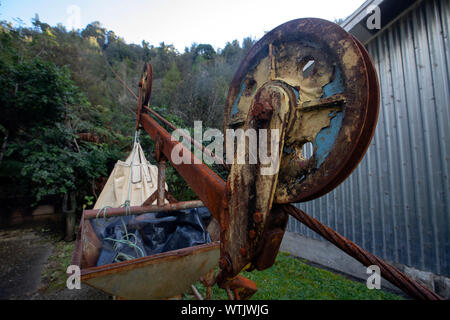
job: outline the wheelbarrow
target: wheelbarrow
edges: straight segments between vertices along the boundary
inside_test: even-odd
[[[102,246],[102,242],[97,235],[93,226],[98,210],[84,210],[82,217],[73,254],[71,264],[80,266],[81,272],[81,281],[110,295],[125,299],[164,299],[174,297],[188,291],[193,283],[216,267],[220,256],[219,241],[215,241],[205,244],[156,254],[136,259],[99,266],[96,266]],[[150,212],[175,211],[202,207],[203,203],[199,201],[187,201],[159,206],[153,205],[142,207],[130,207],[128,214],[138,215]],[[112,209],[107,212],[107,217],[115,217],[126,213],[124,208]],[[210,229],[211,238],[217,240],[218,236],[213,234],[213,230]]]

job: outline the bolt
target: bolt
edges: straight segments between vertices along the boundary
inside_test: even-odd
[[[276,218],[276,223],[277,225],[281,225],[284,221],[284,217],[280,215]]]
[[[260,212],[255,212],[253,216],[254,222],[259,224],[260,223],[262,222],[263,218],[262,213]]]
[[[255,230],[251,230],[250,229],[249,234],[250,239],[255,239],[256,238],[256,234]]]
[[[247,249],[243,247],[241,247],[239,253],[240,251],[241,256],[246,256],[247,254]]]

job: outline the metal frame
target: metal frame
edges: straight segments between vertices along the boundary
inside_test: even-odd
[[[290,215],[306,225],[352,256],[363,264],[375,263],[382,267],[382,276],[415,298],[424,299],[442,299],[438,295],[412,280],[396,269],[343,237],[331,229],[289,204],[274,204],[269,216],[260,217],[256,211],[251,218],[255,222],[266,219],[259,237],[260,243],[250,243],[250,247],[229,246],[234,240],[226,235],[233,217],[230,213],[229,201],[232,197],[233,188],[222,179],[179,142],[146,112],[150,113],[173,128],[175,127],[149,107],[153,69],[148,63],[144,69],[144,76],[140,84],[136,128],[143,128],[156,143],[155,157],[158,162],[158,190],[145,202],[145,206],[129,208],[132,214],[188,208],[204,204],[221,226],[221,242],[197,247],[193,247],[111,265],[82,269],[82,280],[88,280],[97,277],[140,268],[142,263],[157,262],[161,259],[169,259],[192,254],[214,246],[220,247],[219,275],[211,279],[201,279],[207,287],[217,284],[226,290],[229,298],[242,298],[248,298],[257,290],[253,282],[238,275],[242,268],[240,265],[233,269],[230,253],[234,258],[247,256],[249,250],[254,250],[252,260],[258,270],[268,268],[273,264],[286,227],[285,218]],[[341,167],[336,175],[325,183],[325,188],[316,187],[313,194],[309,189],[302,200],[308,200],[328,192],[344,180],[351,172],[362,158],[373,135],[378,113],[379,96],[377,78],[371,60],[364,48],[356,39],[351,38],[362,55],[361,68],[364,72],[367,94],[367,106],[374,104],[376,108],[364,114],[364,122],[360,124],[360,132],[353,133],[358,137],[359,145],[349,154],[345,154],[347,166]],[[89,221],[98,214],[95,210],[86,210],[83,215],[72,260],[73,264],[84,266],[92,264],[92,260],[99,245]],[[168,196],[165,190],[165,165],[167,159],[196,194],[202,202],[180,202],[164,204],[164,198]],[[273,100],[263,97],[257,97],[253,105],[256,118],[260,115],[259,105],[270,111],[280,107]],[[176,164],[173,160],[175,151],[189,157],[191,164]],[[105,216],[116,216],[126,214],[126,209],[110,209]],[[300,22],[303,27],[316,28],[314,19],[306,19]],[[292,22],[282,26],[289,34],[298,26]],[[262,44],[258,43],[251,51],[250,55],[256,55]],[[230,93],[237,89],[235,76]],[[261,43],[273,36],[279,33],[269,33]],[[238,212],[246,215],[243,219],[250,219],[249,212]],[[244,61],[239,70],[248,64],[248,56]],[[157,206],[149,205],[157,199]],[[232,252],[225,252],[228,247]],[[354,83],[359,79],[351,79]],[[251,232],[247,235],[252,238]]]

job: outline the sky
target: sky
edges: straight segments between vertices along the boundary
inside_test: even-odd
[[[19,20],[25,26],[31,26],[31,20],[37,13],[41,21],[54,26],[61,23],[69,29],[83,28],[92,21],[100,21],[103,27],[124,38],[126,42],[140,44],[144,40],[156,46],[161,42],[174,45],[179,52],[183,52],[185,47],[189,47],[193,43],[208,43],[217,49],[225,46],[226,42],[236,39],[240,41],[244,38],[249,36],[256,40],[262,37],[264,33],[271,30],[281,24],[296,18],[309,17],[316,17],[332,21],[345,18],[358,9],[366,1],[362,0],[230,0],[223,1],[219,0],[129,0],[125,1],[111,0],[0,0],[0,20],[5,20],[11,22],[17,26]]]

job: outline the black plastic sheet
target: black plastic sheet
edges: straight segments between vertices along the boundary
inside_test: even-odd
[[[97,235],[102,242],[102,247],[99,258],[97,262],[97,266],[114,263],[132,258],[138,258],[155,254],[194,246],[212,242],[206,228],[212,217],[209,211],[205,207],[197,208],[179,211],[148,213],[144,214],[110,218],[105,219],[101,218],[92,220],[92,225]]]

